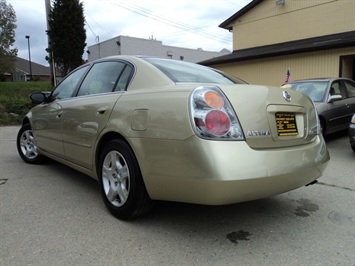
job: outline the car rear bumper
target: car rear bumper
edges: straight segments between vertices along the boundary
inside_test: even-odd
[[[320,177],[325,169],[330,158],[329,154],[322,136],[317,136],[313,142],[309,144],[295,147],[261,150],[253,150],[243,141],[215,141],[205,140],[195,137],[185,141],[170,141],[140,140],[136,143],[132,143],[132,147],[140,147],[134,150],[138,159],[147,190],[152,199],[184,202],[211,205],[218,205],[234,203],[268,197],[286,192],[308,184]]]

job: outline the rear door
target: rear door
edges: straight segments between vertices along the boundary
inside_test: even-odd
[[[117,100],[121,97],[129,81],[126,74],[132,72],[133,67],[124,62],[113,61],[95,63],[86,76],[79,89],[77,96],[69,101],[65,102],[62,107],[63,111],[63,139],[65,156],[69,161],[91,170],[93,166],[93,151],[96,140],[99,134],[105,127]]]
[[[328,123],[328,132],[335,130],[338,130],[343,128],[347,128],[351,118],[352,114],[351,109],[355,106],[354,100],[355,98],[350,99],[346,88],[344,82],[340,80],[332,82],[330,89],[331,93],[329,96],[334,95],[338,95],[342,96],[342,100],[332,102],[328,102],[328,109],[327,113]]]
[[[355,82],[353,82],[349,80],[344,80],[344,86],[346,90],[347,94],[347,99],[346,101],[347,113],[348,122],[349,124],[352,116],[355,112]]]

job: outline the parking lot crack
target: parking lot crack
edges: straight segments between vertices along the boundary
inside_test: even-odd
[[[8,179],[0,179],[0,185],[4,185],[6,183]]]
[[[355,189],[350,188],[348,187],[340,186],[332,184],[328,184],[323,182],[318,182],[315,184],[323,185],[331,187],[335,187],[338,188],[343,189],[354,192],[355,190]]]

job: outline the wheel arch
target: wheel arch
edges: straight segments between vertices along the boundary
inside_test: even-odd
[[[24,117],[22,121],[22,126],[26,124],[31,124],[29,118],[28,117]]]
[[[100,156],[103,149],[107,143],[115,139],[119,139],[125,142],[129,147],[132,151],[134,151],[133,150],[129,143],[125,138],[124,136],[117,132],[111,131],[106,133],[100,138],[100,139],[98,142],[95,154],[95,166],[96,176],[99,177],[98,173],[100,173],[98,171]]]

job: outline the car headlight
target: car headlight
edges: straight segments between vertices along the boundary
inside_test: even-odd
[[[226,97],[218,87],[212,86],[206,87],[197,87],[192,93],[190,97],[190,107],[191,123],[194,130],[197,135],[203,138],[211,139],[230,140],[244,140],[244,136],[238,119],[231,105]]]

